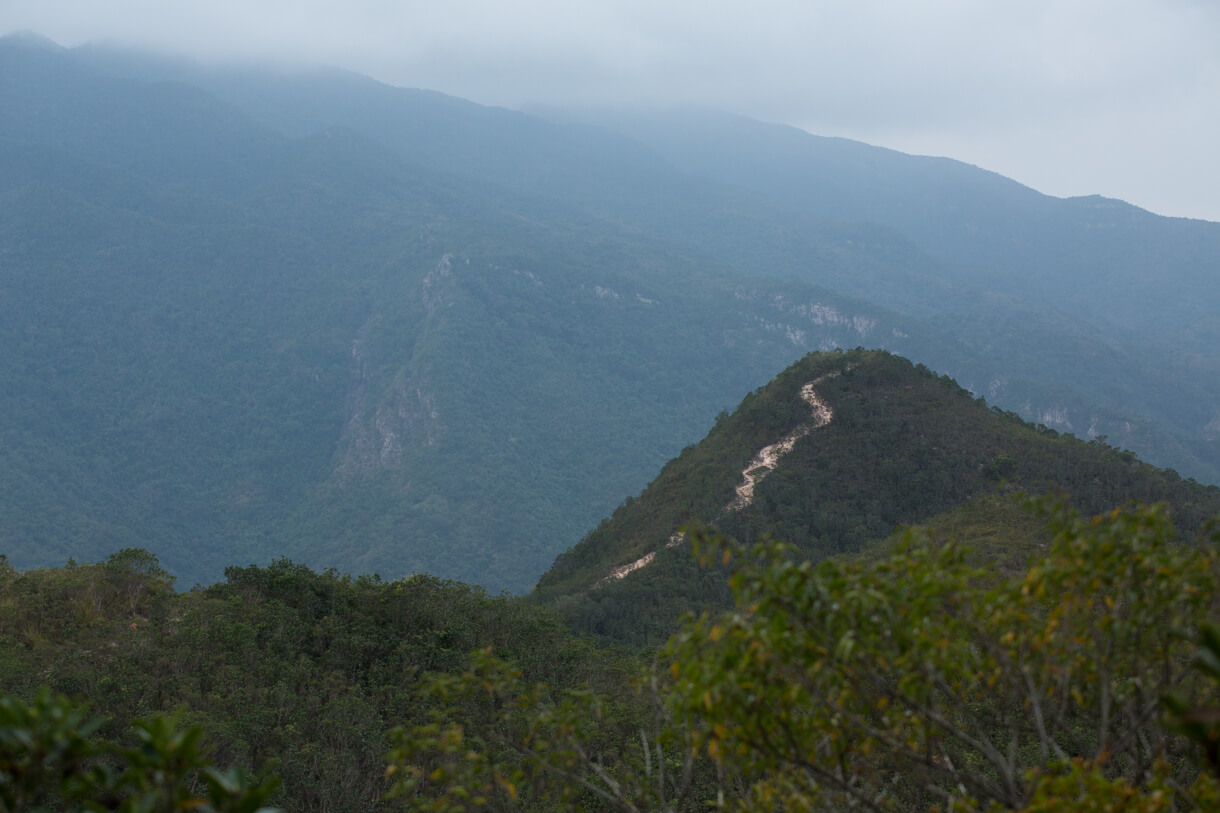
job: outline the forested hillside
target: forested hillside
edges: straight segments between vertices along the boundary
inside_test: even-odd
[[[702,810],[707,808],[840,810],[848,803],[879,811],[927,810],[946,801],[959,810],[1089,811],[1114,805],[1141,811],[1211,810],[1220,799],[1214,745],[1220,626],[1215,626],[1216,539],[1182,547],[1160,508],[1117,510],[1090,522],[1054,501],[1040,503],[1046,540],[1027,567],[997,567],[988,550],[975,562],[960,544],[932,541],[916,530],[870,557],[835,557],[816,565],[780,544],[743,545],[696,533],[704,559],[725,565],[735,610],[685,620],[663,650],[644,660],[600,650],[527,602],[423,576],[391,582],[316,573],[284,559],[268,567],[228,568],[225,583],[179,595],[151,553],[125,548],[101,563],[19,573],[0,560],[0,801],[14,811],[67,801],[120,809],[255,811],[263,801],[293,810]]]
[[[5,550],[22,566],[95,558],[132,543],[153,548],[185,583],[215,580],[228,561],[267,561],[286,552],[314,563],[400,575],[418,571],[462,576],[499,588],[526,589],[559,549],[659,466],[691,426],[709,421],[729,393],[747,389],[787,361],[793,342],[774,320],[770,285],[744,294],[722,265],[700,263],[666,245],[534,197],[489,188],[409,164],[345,130],[294,140],[268,130],[198,91],[176,85],[148,85],[89,73],[58,50],[9,42],[5,74],[23,79],[5,86],[3,219],[5,367]],[[803,287],[826,316],[804,327],[803,342],[835,344],[860,338],[849,300]]]
[[[1220,269],[1220,223],[1160,217],[1123,201],[1092,196],[1064,199],[1050,197],[997,174],[944,157],[912,156],[844,139],[820,137],[796,129],[714,111],[539,110],[540,115],[563,122],[588,122],[637,140],[698,179],[728,183],[745,193],[763,196],[791,210],[839,220],[879,224],[896,231],[927,255],[942,286],[934,289],[930,306],[938,313],[951,313],[956,334],[977,345],[990,367],[962,358],[931,356],[919,359],[1028,419],[1080,434],[1089,428],[1082,417],[1101,406],[1129,414],[1158,415],[1168,423],[1214,441],[1220,390],[1216,388],[1217,298],[1214,280]],[[903,310],[928,301],[905,290],[876,290],[872,280],[840,281],[834,287]],[[1145,459],[1186,470],[1180,461],[1135,441]],[[1019,377],[1058,385],[1053,392],[1023,391]],[[1084,362],[1060,380],[1051,371],[1075,358]],[[1160,366],[1159,383],[1151,386],[1141,376]],[[1099,431],[1117,439],[1117,421]],[[1057,402],[1060,410],[1035,407]]]
[[[187,584],[215,581],[228,563],[270,562],[283,554],[313,565],[396,577],[419,571],[524,592],[561,552],[748,392],[809,351],[862,345],[891,349],[935,369],[1022,418],[1123,447],[1203,481],[1220,480],[1214,413],[1220,377],[1207,342],[1174,354],[1137,330],[1121,337],[1069,297],[1030,298],[1002,281],[1025,272],[1005,265],[976,274],[906,223],[844,207],[836,216],[783,194],[765,172],[727,179],[678,158],[640,133],[551,121],[334,71],[209,67],[98,47],[65,50],[37,37],[8,37],[0,43],[0,259],[0,333],[9,350],[0,361],[0,546],[20,568],[99,559],[120,547],[146,546]],[[1150,250],[1177,280],[1209,256],[1209,231],[1143,215],[1122,240],[1064,243],[1066,252],[1099,258],[1064,271],[1086,287],[1093,267],[1120,253],[1128,280]],[[865,164],[905,190],[943,188],[975,172],[886,153],[888,164]],[[1057,210],[1030,192],[1029,234]],[[794,178],[816,164],[798,139]],[[1010,232],[989,231],[988,252],[1001,252]],[[980,210],[1008,205],[1002,195],[972,199]],[[1109,296],[1128,296],[1118,278],[1104,283]],[[1178,232],[1186,251],[1162,251]],[[1211,300],[1195,285],[1192,307]]]
[[[1136,341],[1168,341],[1205,354],[1216,339],[1214,275],[1220,262],[1220,223],[1160,217],[1123,201],[1094,196],[1055,199],[994,173],[943,157],[912,156],[840,138],[818,137],[794,128],[711,111],[543,111],[539,113],[559,120],[592,122],[651,147],[673,165],[703,179],[722,181],[801,211],[838,219],[883,224],[897,230],[938,261],[938,275],[959,284],[1007,293],[1082,316],[1096,324],[1129,332]]]
[[[180,593],[154,553],[126,546],[95,562],[22,570],[0,557],[0,799],[26,810],[24,799],[209,810],[253,811],[263,801],[293,810],[704,810],[710,804],[838,810],[849,803],[880,811],[925,810],[946,800],[962,810],[1069,810],[1122,800],[1154,812],[1169,788],[1175,809],[1208,810],[1220,797],[1209,756],[1217,678],[1196,652],[1220,654],[1215,585],[1220,490],[1154,468],[1100,440],[1080,441],[987,406],[951,380],[880,350],[810,354],[716,420],[709,437],[666,465],[655,482],[560,559],[529,597],[512,597],[422,574],[394,580],[316,571],[284,557],[264,566],[228,566],[221,582]],[[1068,492],[1071,496],[1016,501],[1018,489]],[[895,524],[922,519],[929,525],[890,536]],[[1131,499],[1165,504],[1108,509]]]
[[[1101,196],[1058,199],[950,158],[914,156],[708,110],[506,110],[325,67],[200,62],[97,44],[68,49],[32,33],[0,37],[0,810],[333,811],[768,811],[1167,813],[1220,810],[1220,223],[1165,218]]]
[[[462,673],[472,650],[488,647],[517,664],[527,678],[560,687],[583,685],[630,699],[626,664],[572,636],[557,618],[509,598],[488,596],[482,589],[422,576],[394,582],[315,572],[283,559],[267,567],[228,567],[224,581],[205,590],[174,594],[170,577],[147,552],[127,548],[99,563],[21,572],[0,561],[0,682],[6,693],[32,698],[40,685],[90,702],[92,711],[108,718],[99,735],[118,742],[131,742],[131,721],[181,709],[178,726],[204,726],[210,758],[218,765],[274,769],[284,782],[279,802],[287,809],[370,810],[387,787],[383,778],[392,727],[426,722],[429,701],[416,695],[424,673]]]
[[[630,498],[577,545],[559,557],[532,593],[533,599],[560,610],[577,629],[627,643],[661,642],[673,631],[673,620],[685,610],[722,607],[729,599],[722,573],[699,569],[680,530],[688,524],[709,523],[746,544],[771,536],[789,542],[811,560],[860,551],[903,525],[934,520],[951,533],[967,529],[969,538],[985,540],[995,558],[1034,551],[1038,537],[1036,526],[1019,519],[998,496],[1015,492],[1067,494],[1079,509],[1091,515],[1132,500],[1169,502],[1182,539],[1190,540],[1206,520],[1220,513],[1220,488],[1202,485],[1146,464],[1096,438],[1090,442],[1022,421],[1017,415],[986,406],[950,379],[882,351],[813,353],[746,398],[732,415],[722,415],[706,438],[671,461],[638,497]],[[768,463],[760,462],[760,450],[789,441],[789,447]],[[756,483],[747,502],[740,494],[747,472]],[[645,565],[615,578],[616,569],[646,560]],[[822,405],[820,421],[810,397]],[[1020,567],[1023,555],[1011,556]]]

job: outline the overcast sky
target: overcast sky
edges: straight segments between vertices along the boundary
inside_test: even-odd
[[[1211,0],[632,0],[0,0],[0,32],[33,29],[68,47],[94,40],[116,41],[209,57],[256,57],[340,65],[397,85],[431,88],[491,105],[631,103],[705,105],[915,153],[949,156],[999,172],[1051,195],[1102,194],[1123,199],[1162,214],[1220,220],[1220,1]]]

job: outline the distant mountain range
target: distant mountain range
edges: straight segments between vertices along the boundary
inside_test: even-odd
[[[1114,200],[1049,198],[986,171],[708,112],[505,111],[328,69],[290,73],[262,67],[213,67],[93,46],[69,50],[25,34],[0,39],[0,505],[0,547],[20,567],[102,557],[122,546],[148,547],[185,583],[215,580],[225,565],[288,556],[316,565],[394,576],[419,570],[521,592],[563,551],[748,392],[809,351],[864,345],[907,355],[1029,421],[1118,445],[1203,482],[1220,482],[1219,224],[1161,218]]]

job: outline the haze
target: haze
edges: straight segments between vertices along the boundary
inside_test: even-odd
[[[914,153],[944,155],[986,167],[1054,196],[1101,194],[1122,199],[1161,214],[1220,220],[1220,6],[1207,0],[1026,0],[1022,2],[855,0],[848,2],[644,2],[640,0],[519,0],[511,4],[476,0],[451,0],[445,4],[375,0],[181,0],[172,3],[147,0],[6,0],[0,7],[0,33],[31,29],[69,47],[92,41],[109,41],[209,58],[252,58],[339,65],[397,85],[431,88],[486,104],[681,105],[711,106]]]

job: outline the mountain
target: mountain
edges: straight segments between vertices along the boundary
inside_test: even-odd
[[[197,88],[178,83],[148,83],[92,71],[62,49],[10,40],[0,52],[3,75],[20,78],[0,88],[0,191],[5,353],[3,364],[4,548],[19,567],[98,557],[130,544],[150,548],[185,582],[215,580],[225,564],[290,554],[312,564],[395,574],[426,571],[523,591],[567,543],[632,490],[734,396],[786,364],[794,346],[790,331],[776,325],[773,297],[786,294],[817,307],[799,341],[832,345],[859,341],[858,303],[814,288],[763,284],[744,291],[730,269],[579,209],[414,164],[347,129],[299,138],[279,134]]]
[[[747,801],[780,770],[818,764],[803,757],[830,740],[855,777],[885,784],[889,809],[922,810],[966,781],[1027,810],[1018,794],[1037,794],[1046,809],[1065,810],[1058,786],[984,782],[997,763],[1033,773],[1054,756],[1039,740],[1104,749],[1106,737],[1133,750],[1161,736],[1195,800],[1210,789],[1204,751],[1162,734],[1178,726],[1155,711],[1173,686],[1175,710],[1212,702],[1214,684],[1195,685],[1198,642],[1190,633],[1215,616],[1215,545],[1180,546],[1160,507],[1116,509],[1090,522],[1055,505],[1056,542],[998,493],[1006,476],[1028,484],[1069,483],[1090,502],[1134,493],[1172,498],[1187,529],[1220,502],[1220,489],[1193,486],[1102,444],[1068,439],[983,406],[949,380],[886,353],[856,351],[809,356],[750,397],[609,523],[666,528],[673,505],[705,505],[747,538],[773,527],[803,539],[805,552],[824,556],[816,525],[847,541],[872,534],[895,514],[920,515],[973,491],[977,497],[935,520],[932,540],[917,530],[897,545],[810,564],[768,545],[753,556],[730,544],[734,609],[685,622],[662,651],[602,646],[532,600],[420,575],[391,581],[317,572],[284,558],[264,567],[227,567],[223,583],[179,593],[150,552],[127,548],[98,563],[19,571],[0,556],[0,683],[4,688],[10,797],[41,798],[71,771],[62,756],[110,754],[132,770],[93,773],[60,786],[79,799],[153,799],[168,783],[188,797],[204,754],[228,788],[261,783],[278,809],[381,810],[406,798],[421,810],[481,795],[506,810],[528,806],[583,810],[621,801],[624,809],[704,810],[728,797]],[[659,597],[691,598],[724,572],[677,582],[670,550],[689,558],[688,543],[672,538],[658,555],[587,593],[614,596],[636,617],[620,630],[641,636],[659,626],[635,592],[613,588],[646,581]],[[1162,790],[1096,773],[1083,797],[1076,782],[1068,790],[1082,810],[1100,798],[1163,798]],[[821,778],[783,790],[790,806],[841,811],[846,796]],[[954,750],[943,793],[927,791],[928,743]],[[1122,686],[1141,680],[1149,696],[1118,703],[1091,688],[1100,669]],[[751,761],[771,729],[793,734],[777,768]],[[879,713],[893,709],[911,736],[877,736]],[[705,737],[752,732],[722,760]],[[1043,721],[1018,711],[1049,696],[1058,710]],[[968,545],[987,545],[977,557],[935,539],[946,530]],[[735,484],[721,475],[760,444]],[[1022,564],[1008,543],[1023,537],[1036,556]],[[994,748],[997,727],[1014,748]],[[894,775],[919,775],[920,782],[893,783]],[[813,692],[829,684],[837,703]],[[983,756],[960,759],[963,743]],[[1115,764],[1108,749],[1092,762]]]
[[[722,415],[704,440],[682,451],[638,497],[626,501],[582,541],[558,558],[533,591],[533,600],[560,610],[577,630],[632,644],[663,642],[684,610],[727,607],[728,595],[722,571],[699,568],[682,528],[691,522],[710,524],[748,544],[770,535],[791,543],[812,560],[859,552],[906,523],[929,523],[969,544],[986,544],[990,560],[1022,565],[1021,557],[1040,542],[1038,523],[1002,496],[1020,489],[1032,494],[1067,493],[1082,512],[1095,514],[1132,500],[1169,502],[1180,533],[1187,539],[1220,510],[1220,488],[1185,481],[1171,471],[1159,470],[1101,441],[1088,442],[1023,422],[1016,414],[988,407],[949,378],[882,351],[812,353],[745,398],[732,415]]]
[[[169,76],[208,90],[282,133],[302,135],[337,126],[352,128],[415,162],[560,200],[649,233],[744,275],[803,281],[928,322],[920,332],[944,331],[965,348],[898,346],[874,333],[867,341],[917,358],[1027,418],[1076,433],[1108,435],[1146,458],[1214,483],[1220,479],[1220,365],[1215,356],[1220,298],[1211,282],[1220,270],[1220,224],[1160,217],[1115,200],[1049,197],[994,173],[948,159],[911,155],[712,111],[534,110],[541,118],[477,105],[426,91],[392,88],[347,72],[204,66],[93,47],[76,54],[96,69],[148,79]]]
[[[1215,320],[1215,276],[1220,270],[1220,223],[1160,217],[1119,200],[1090,196],[1062,199],[1047,196],[1000,175],[950,159],[908,155],[846,139],[815,136],[797,129],[713,111],[672,110],[668,111],[553,111],[559,120],[592,122],[649,146],[680,170],[766,196],[792,209],[837,219],[878,223],[894,228],[941,262],[940,274],[954,282],[983,287],[1075,312],[1111,327],[1186,345],[1193,350],[1214,346],[1220,327]]]
[[[708,110],[535,110],[553,121],[597,125],[645,144],[683,171],[770,199],[793,211],[845,221],[877,223],[896,231],[934,261],[937,276],[950,288],[989,292],[965,304],[943,297],[937,311],[972,323],[964,329],[991,346],[1012,343],[1000,365],[1010,369],[1020,355],[1041,356],[1059,344],[1056,334],[1070,324],[1094,333],[1090,341],[1129,357],[1128,367],[1172,366],[1172,378],[1192,388],[1187,397],[1164,397],[1162,387],[1137,387],[1121,394],[1106,385],[1120,377],[1077,375],[1073,384],[1089,401],[1136,414],[1157,415],[1194,436],[1214,439],[1220,391],[1216,389],[1220,299],[1215,281],[1220,272],[1220,223],[1158,216],[1119,200],[1093,196],[1059,199],[1038,192],[1002,176],[952,159],[908,155],[846,139],[817,136],[789,127]],[[1041,315],[1037,329],[1048,341],[1038,349],[1019,334],[1030,313]],[[953,368],[935,361],[964,382],[976,378],[963,367]],[[1018,409],[1021,399],[1008,398],[1004,403]],[[1057,428],[1079,431],[1081,427],[1060,423]],[[1141,451],[1165,462],[1149,446]],[[863,296],[862,291],[843,286],[842,291]]]
[[[893,350],[955,377],[989,400],[1053,428],[1100,435],[1201,480],[1220,480],[1220,443],[1212,419],[1220,386],[1213,353],[1179,356],[1044,301],[957,276],[949,261],[891,223],[825,217],[760,185],[752,190],[701,174],[638,137],[594,124],[561,123],[330,70],[288,72],[264,67],[213,67],[95,47],[66,50],[38,38],[8,37],[0,49],[0,335],[8,350],[0,359],[0,545],[20,568],[101,557],[123,546],[149,547],[183,583],[215,581],[224,565],[290,556],[315,566],[398,575],[418,570],[524,592],[555,558],[741,397],[811,350],[865,345]]]

